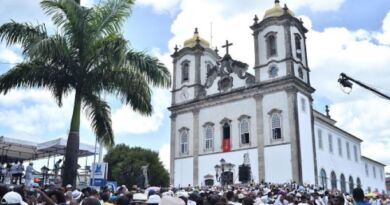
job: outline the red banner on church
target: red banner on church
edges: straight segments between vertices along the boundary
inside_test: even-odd
[[[230,139],[223,139],[223,152],[229,152],[231,149],[230,143]]]

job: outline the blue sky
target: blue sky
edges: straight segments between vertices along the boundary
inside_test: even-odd
[[[384,153],[389,146],[390,140],[371,140],[376,136],[390,136],[390,129],[378,124],[375,130],[381,130],[380,134],[365,125],[371,118],[361,117],[361,107],[376,105],[382,109],[390,108],[384,101],[357,87],[350,96],[343,95],[336,85],[337,74],[344,70],[348,71],[355,77],[382,88],[389,87],[385,79],[378,79],[369,68],[373,62],[379,68],[371,69],[377,72],[389,74],[390,62],[385,60],[384,55],[390,51],[390,40],[385,36],[390,33],[390,25],[385,27],[384,20],[390,9],[389,0],[332,0],[327,3],[305,0],[285,0],[280,3],[287,3],[296,15],[303,18],[306,26],[310,26],[308,36],[309,64],[312,70],[312,83],[317,90],[314,96],[314,106],[321,112],[326,104],[330,104],[332,116],[338,117],[339,126],[369,142],[363,145],[363,153],[375,159],[390,163],[390,158],[381,156],[374,158],[374,150],[379,144]],[[159,57],[167,66],[171,67],[170,53],[175,44],[181,45],[185,39],[191,37],[194,27],[200,27],[200,32],[207,40],[210,22],[213,22],[213,31],[215,46],[227,39],[233,39],[233,58],[246,61],[249,65],[253,65],[252,38],[249,26],[255,13],[262,18],[264,10],[273,6],[273,0],[247,0],[240,2],[232,0],[223,1],[209,0],[194,1],[188,0],[139,0],[133,8],[132,16],[124,23],[124,34],[133,47]],[[68,96],[63,108],[57,108],[49,93],[29,90],[19,90],[8,96],[0,96],[0,135],[24,139],[34,138],[40,141],[67,136],[73,96]],[[131,146],[139,146],[153,149],[166,156],[169,152],[170,121],[167,107],[170,103],[169,91],[155,90],[156,95],[153,102],[157,113],[150,118],[140,117],[124,107],[110,95],[106,97],[111,103],[117,143],[125,143]],[[0,10],[0,24],[13,19],[20,21],[47,22],[50,27],[50,19],[45,16],[39,8],[38,1],[23,0],[24,4],[19,1],[5,0],[5,5]],[[7,63],[19,62],[22,58],[18,48],[7,48],[0,43],[0,62]],[[94,137],[87,122],[84,118],[82,125],[82,141],[93,142]],[[390,117],[383,115],[376,108],[368,111],[373,116],[378,116],[385,122],[390,122]],[[12,64],[0,64],[0,73],[6,72]],[[363,59],[355,60],[354,56],[371,56],[378,53],[371,59]],[[92,0],[83,1],[86,6],[94,4]],[[344,111],[352,112],[351,118],[345,117]],[[322,39],[330,40],[335,43],[322,42]],[[351,119],[360,121],[350,124]],[[249,52],[240,52],[243,48]],[[344,49],[338,49],[342,45]],[[338,58],[345,55],[343,59]],[[352,48],[362,48],[358,50]]]

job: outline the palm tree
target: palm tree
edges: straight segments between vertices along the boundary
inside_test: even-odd
[[[27,88],[43,88],[51,91],[59,106],[61,106],[63,97],[74,94],[74,104],[68,139],[64,165],[63,184],[76,184],[77,164],[79,146],[80,114],[82,107],[86,112],[98,141],[108,147],[114,145],[114,134],[112,128],[110,106],[101,96],[102,92],[115,95],[125,104],[130,105],[132,109],[148,116],[152,113],[151,96],[151,89],[149,85],[168,88],[171,83],[169,71],[159,60],[144,53],[136,51],[129,46],[128,41],[124,39],[121,29],[123,23],[130,14],[134,0],[108,0],[99,4],[92,8],[81,7],[76,0],[42,0],[41,5],[47,15],[51,15],[54,25],[58,27],[58,31],[53,34],[48,33],[44,24],[35,25],[28,23],[18,23],[13,21],[3,24],[0,28],[0,42],[6,41],[6,45],[19,44],[23,50],[24,60],[16,65],[6,73],[0,76],[0,93],[7,94],[11,89],[20,87]]]

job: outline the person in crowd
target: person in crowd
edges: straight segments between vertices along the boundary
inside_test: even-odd
[[[353,198],[356,204],[357,205],[370,205],[370,203],[364,200],[364,194],[363,190],[359,187],[354,189],[353,190]]]
[[[54,170],[53,168],[54,173],[54,177],[57,178],[58,175],[60,170],[61,170],[61,167],[62,159],[59,159],[54,165]]]
[[[10,171],[11,173],[11,184],[16,184],[17,182],[17,173],[18,165],[16,161],[11,167]]]
[[[83,205],[101,205],[99,200],[97,198],[93,197],[88,197],[83,200]]]
[[[19,183],[19,185],[22,184],[23,172],[24,174],[25,168],[23,164],[23,161],[21,161],[17,164],[16,177],[16,183],[20,182]]]
[[[36,172],[34,168],[33,167],[33,162],[30,162],[28,166],[26,168],[25,179],[25,183],[26,187],[31,187],[31,186],[33,182],[33,173]]]

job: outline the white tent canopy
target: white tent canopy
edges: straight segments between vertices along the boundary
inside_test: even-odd
[[[5,136],[0,136],[0,161],[4,162],[8,161],[23,160],[34,160],[54,156],[64,155],[65,153],[67,140],[61,138],[42,143],[38,143],[22,140],[4,137]],[[95,151],[95,147],[91,145],[80,143],[79,153],[79,157],[85,157],[89,156],[94,155]],[[99,150],[97,147],[97,152]]]

